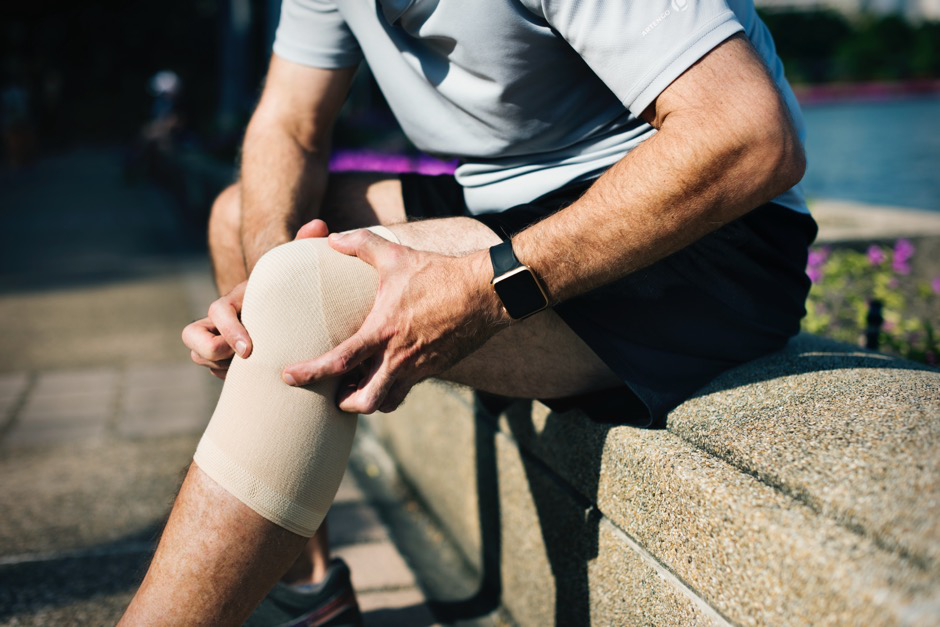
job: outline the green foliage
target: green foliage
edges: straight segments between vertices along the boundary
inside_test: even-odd
[[[760,11],[761,17],[773,33],[778,53],[785,65],[789,79],[796,83],[814,83],[838,81],[893,80],[940,77],[940,23],[934,22],[911,23],[896,15],[863,15],[852,21],[832,10],[807,10]]]
[[[880,350],[936,366],[940,355],[940,339],[937,332],[937,313],[940,309],[940,276],[930,284],[911,280],[910,261],[914,254],[914,246],[908,240],[899,240],[894,247],[871,245],[865,253],[848,249],[832,250],[826,246],[811,249],[807,272],[813,283],[807,302],[803,327],[806,331],[857,345],[863,345],[871,300],[879,300],[883,305],[884,322],[880,335]]]

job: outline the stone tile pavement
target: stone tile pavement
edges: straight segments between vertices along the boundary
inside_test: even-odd
[[[203,315],[214,294],[205,254],[179,244],[181,227],[172,205],[153,188],[121,185],[116,151],[94,149],[48,158],[21,176],[3,178],[0,191],[0,319],[0,352],[5,358],[0,364],[0,625],[106,625],[115,623],[137,588],[198,439],[214,408],[222,383],[191,364],[178,336],[183,324]],[[348,473],[328,520],[334,550],[349,562],[368,625],[428,625],[434,622],[414,574],[377,514],[374,505]]]
[[[33,625],[59,623],[107,624],[116,620],[141,576],[160,525],[198,437],[209,418],[221,384],[187,363],[7,374],[0,376],[0,424],[5,425],[0,443],[0,561],[0,625]],[[368,625],[428,625],[434,622],[413,573],[355,480],[347,473],[329,517],[331,540],[338,554],[349,563]],[[43,587],[55,587],[56,572],[84,563],[89,568],[101,568],[103,561],[107,568],[115,567],[123,581],[112,581],[93,597],[105,597],[98,606],[86,593],[65,585],[52,597]],[[155,464],[162,468],[155,474],[120,466],[128,454],[137,465]],[[152,502],[142,506],[138,502],[136,515],[119,512],[128,498]],[[62,474],[71,474],[68,485],[79,484],[78,491],[48,484],[62,481]],[[133,476],[119,486],[109,475],[131,471]],[[79,532],[65,532],[65,542],[54,541],[64,528],[89,525]],[[43,572],[42,583],[21,575]],[[126,532],[114,540],[109,525]],[[97,515],[88,515],[88,509],[105,510]],[[28,521],[17,513],[28,512]]]

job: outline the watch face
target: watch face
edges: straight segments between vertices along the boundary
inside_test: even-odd
[[[494,280],[493,286],[509,315],[514,319],[521,319],[546,307],[547,299],[538,284],[536,279],[529,269],[523,266]]]

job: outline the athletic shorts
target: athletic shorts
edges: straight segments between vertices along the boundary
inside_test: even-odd
[[[665,425],[666,414],[722,372],[779,349],[798,332],[810,283],[805,271],[809,246],[815,238],[818,227],[811,217],[768,202],[683,249],[610,284],[555,306],[554,311],[621,379],[625,385],[564,399],[538,399],[556,412],[579,408],[595,421],[648,427]],[[465,204],[461,187],[451,175],[432,176],[409,173],[400,175],[406,215],[411,219],[463,216],[477,219],[505,239],[577,200],[594,181],[574,183],[527,203],[496,212],[472,216]]]

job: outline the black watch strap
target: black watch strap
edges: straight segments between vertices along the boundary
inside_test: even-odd
[[[511,240],[507,240],[499,244],[491,247],[489,250],[491,261],[494,271],[494,279],[514,269],[523,265],[516,257],[513,250]]]

